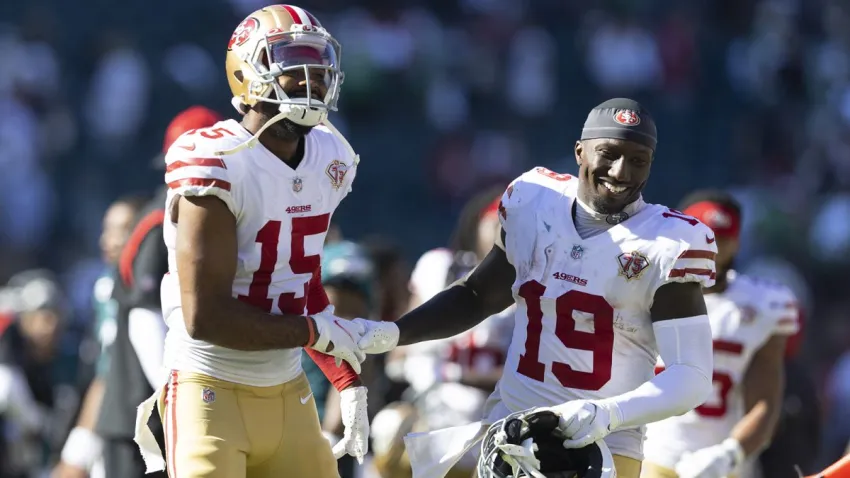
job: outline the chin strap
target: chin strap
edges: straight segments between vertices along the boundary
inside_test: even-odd
[[[252,148],[256,146],[262,133],[268,128],[274,124],[284,119],[290,112],[280,112],[264,124],[249,140],[229,149],[215,152],[215,156],[221,156],[233,154],[247,148]]]
[[[353,165],[356,166],[358,165],[360,160],[359,155],[355,153],[351,145],[347,140],[327,118],[321,124],[328,128],[341,142],[349,154],[353,159]]]
[[[264,124],[249,140],[229,149],[215,152],[215,156],[223,156],[233,154],[247,148],[254,148],[259,141],[259,138],[265,130],[274,124],[286,118],[289,112],[280,112]],[[355,153],[351,145],[347,140],[327,118],[319,124],[328,128],[340,141],[353,159],[353,165],[357,166],[360,160],[359,155]]]

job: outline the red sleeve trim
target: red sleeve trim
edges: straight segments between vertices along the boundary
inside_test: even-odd
[[[321,370],[337,391],[341,391],[349,387],[357,381],[359,377],[347,362],[343,362],[341,366],[337,367],[333,356],[324,354],[312,349],[305,348],[306,352]]]
[[[172,190],[181,187],[189,187],[193,186],[208,187],[216,187],[226,191],[231,191],[231,186],[230,182],[224,181],[219,179],[207,178],[186,178],[169,182],[168,185]]]
[[[142,243],[152,229],[161,225],[164,220],[164,209],[156,209],[145,216],[138,222],[134,228],[121,253],[119,260],[119,274],[124,283],[129,287],[133,287],[133,265],[139,249]]]
[[[684,277],[687,275],[708,276],[715,279],[715,272],[709,269],[683,268],[681,269],[672,269],[669,274],[668,278]]]
[[[706,250],[687,250],[682,252],[678,259],[704,259],[715,260],[716,254],[715,252]]]
[[[222,159],[218,158],[185,158],[187,159],[177,160],[167,165],[166,174],[180,168],[192,166],[211,167],[216,167],[224,169],[227,169],[226,165]]]
[[[321,282],[321,267],[319,267],[313,274],[309,282],[307,292],[307,302],[306,309],[308,315],[316,314],[321,312],[327,308],[330,304],[328,297]]]

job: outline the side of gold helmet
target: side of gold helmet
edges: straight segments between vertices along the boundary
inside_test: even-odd
[[[278,105],[280,112],[273,120],[278,121],[285,118],[303,126],[314,126],[325,120],[329,111],[335,110],[343,77],[340,67],[341,47],[312,14],[299,7],[291,5],[272,5],[253,12],[239,24],[228,43],[226,58],[226,74],[233,95],[232,104],[243,114],[259,102],[266,102]],[[321,100],[312,97],[309,82],[306,98],[289,98],[276,80],[279,75],[303,69],[305,79],[310,77],[310,70],[321,69],[325,71],[324,79],[327,92]]]

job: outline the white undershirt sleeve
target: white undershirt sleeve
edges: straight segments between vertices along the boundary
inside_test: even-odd
[[[133,308],[128,315],[128,332],[130,341],[137,356],[146,377],[155,391],[162,383],[164,375],[162,368],[163,360],[164,344],[167,327],[160,312],[152,309],[142,308]]]
[[[708,315],[692,317],[660,321],[653,324],[658,349],[665,366],[665,370],[632,391],[602,401],[616,404],[615,410],[620,417],[618,428],[635,427],[685,413],[704,403],[712,391],[711,379],[713,367],[712,335]]]

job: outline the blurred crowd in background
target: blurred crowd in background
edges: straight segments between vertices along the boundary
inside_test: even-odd
[[[738,269],[786,283],[797,293],[805,312],[803,329],[788,357],[818,396],[818,409],[801,411],[786,400],[786,414],[811,413],[823,420],[807,442],[810,468],[836,460],[850,441],[850,209],[850,2],[841,0],[410,0],[310,0],[303,3],[342,44],[345,81],[335,122],[362,157],[354,190],[335,216],[334,253],[341,271],[358,278],[344,283],[360,298],[354,312],[391,321],[407,310],[416,291],[409,286],[414,264],[427,251],[441,246],[474,252],[477,218],[511,179],[535,165],[571,174],[577,170],[571,151],[588,110],[608,97],[629,96],[649,107],[659,127],[659,147],[645,199],[672,205],[693,188],[716,187],[732,190],[744,205],[745,221]],[[0,361],[19,361],[39,383],[30,383],[35,398],[54,415],[53,426],[40,435],[38,452],[18,453],[18,459],[45,470],[55,461],[109,327],[93,338],[94,303],[106,303],[103,281],[131,224],[104,221],[105,210],[118,199],[131,210],[162,183],[162,171],[152,166],[161,156],[164,128],[175,114],[193,104],[202,104],[234,118],[223,66],[226,42],[241,19],[268,0],[0,1],[0,284],[0,331],[17,330],[19,347],[0,346]],[[409,398],[404,374],[394,370],[390,359],[371,368],[370,404],[377,411],[386,403]],[[0,376],[0,418],[10,410]],[[0,446],[20,443],[7,425]],[[442,378],[436,376],[411,388],[424,391]]]

